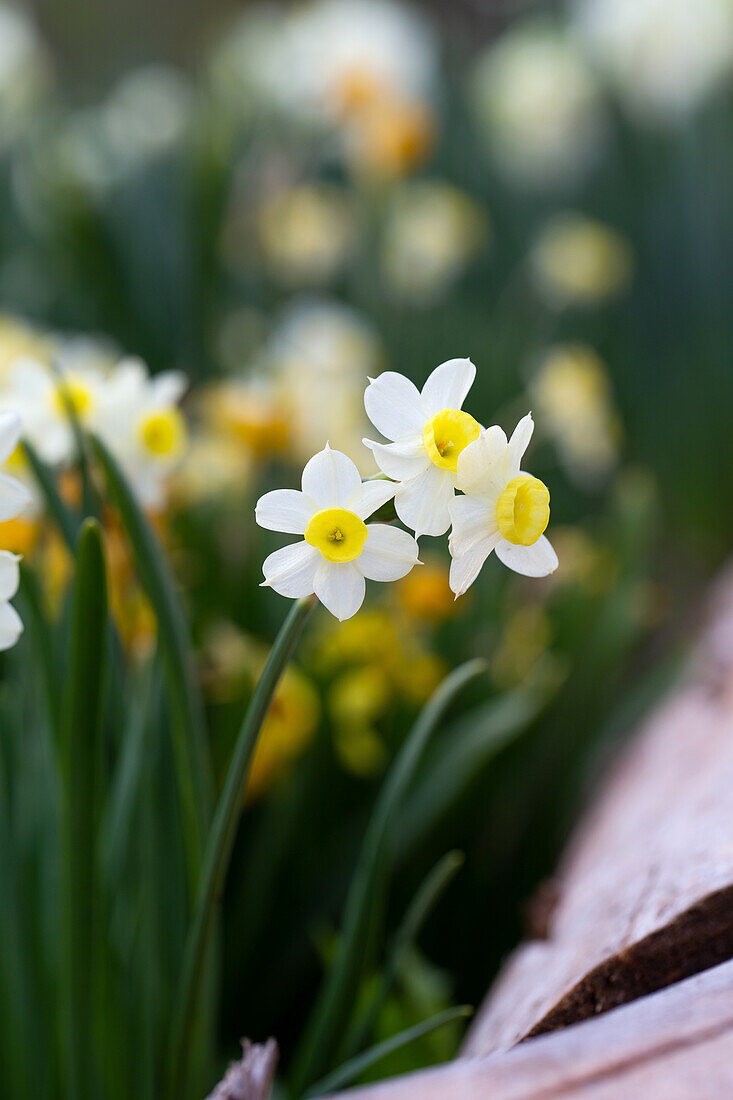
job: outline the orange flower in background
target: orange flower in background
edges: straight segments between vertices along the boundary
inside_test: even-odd
[[[431,623],[439,622],[454,615],[457,609],[454,596],[449,587],[447,566],[436,562],[426,562],[421,570],[415,570],[397,585],[396,593],[399,606],[410,618]]]

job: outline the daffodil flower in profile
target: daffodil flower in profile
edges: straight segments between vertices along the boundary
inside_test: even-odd
[[[364,520],[394,496],[394,483],[382,480],[363,482],[356,466],[345,454],[327,447],[311,458],[303,469],[302,490],[280,489],[265,494],[256,505],[256,522],[266,529],[302,535],[302,540],[282,548],[269,555],[263,564],[264,584],[287,598],[300,598],[314,594],[335,617],[342,621],[354,615],[362,605],[365,595],[365,580],[394,581],[404,577],[418,561],[418,545],[408,532],[385,524],[367,524]]]
[[[395,372],[385,372],[375,379],[370,379],[364,398],[367,415],[379,432],[392,442],[386,444],[365,439],[383,473],[399,483],[395,491],[395,510],[403,523],[420,535],[440,536],[447,531],[451,523],[450,506],[454,496],[458,460],[464,449],[479,436],[481,425],[461,408],[475,377],[476,369],[470,359],[456,358],[443,363],[431,373],[420,392],[408,378]]]
[[[0,551],[0,651],[8,649],[16,643],[23,630],[22,620],[9,602],[15,595],[19,585],[19,557],[7,551]],[[0,521],[12,520],[30,501],[30,496],[22,483],[0,472]],[[22,424],[20,417],[11,412],[0,412],[0,468],[17,448],[21,436]]]
[[[558,566],[557,554],[544,534],[550,517],[549,491],[540,480],[521,471],[521,463],[535,426],[529,413],[519,422],[509,442],[501,428],[496,425],[482,431],[477,439],[465,448],[458,460],[457,485],[464,495],[455,497],[451,504],[452,531],[449,542],[451,556],[450,587],[457,596],[462,595],[474,582],[492,549],[503,563],[514,571],[529,577],[541,577],[552,573]]]

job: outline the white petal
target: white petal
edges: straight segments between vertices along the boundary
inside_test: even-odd
[[[458,488],[468,494],[496,498],[507,483],[504,473],[507,442],[505,434],[499,426],[495,425],[481,431],[480,435],[462,451],[458,458],[456,484]]]
[[[353,461],[340,451],[333,450],[328,446],[312,457],[305,466],[302,477],[302,488],[304,493],[313,499],[319,509],[337,506],[344,506],[351,495],[357,491],[361,484],[361,477],[357,468]]]
[[[367,518],[393,498],[397,485],[393,482],[379,478],[375,480],[362,483],[359,488],[348,500],[347,507],[354,512],[363,520]]]
[[[334,563],[322,560],[317,569],[314,588],[316,596],[331,613],[341,621],[352,617],[362,605],[365,594],[365,582],[363,574],[353,563]]]
[[[16,479],[0,473],[0,523],[18,515],[31,501],[31,495],[24,485]]]
[[[15,609],[8,603],[0,603],[0,651],[9,649],[16,643],[23,631],[23,623]]]
[[[178,404],[188,388],[188,381],[186,376],[182,371],[169,370],[154,377],[151,382],[151,394],[152,402],[158,406],[170,407]]]
[[[365,409],[370,420],[380,433],[390,440],[397,440],[406,437],[421,436],[426,418],[422,410],[419,391],[411,381],[399,373],[388,371],[382,373],[378,378],[370,381],[366,389],[364,399]]]
[[[4,411],[0,413],[0,465],[4,463],[13,452],[18,444],[22,434],[22,422],[20,417],[15,413],[11,411]]]
[[[530,577],[542,577],[554,572],[558,565],[558,558],[548,539],[543,535],[532,546],[523,546],[510,543],[503,539],[498,542],[496,548],[497,557],[509,568],[520,574]]]
[[[452,528],[449,546],[453,556],[462,555],[478,542],[494,534],[497,530],[496,513],[488,507],[484,497],[455,496],[450,505]]]
[[[278,594],[291,598],[300,598],[313,593],[315,576],[321,557],[316,549],[302,541],[282,548],[269,555],[263,564],[263,571],[265,578],[263,585],[273,588]]]
[[[424,385],[421,396],[423,410],[428,418],[444,408],[461,409],[464,401],[475,378],[476,368],[469,358],[457,358],[445,362],[436,368],[431,374]]]
[[[382,444],[365,439],[363,441],[364,445],[371,449],[377,464],[384,474],[398,481],[404,481],[416,476],[420,473],[430,464],[430,460],[425,449],[421,436],[414,436],[389,444]]]
[[[419,548],[414,538],[401,529],[381,524],[368,525],[368,537],[358,561],[358,567],[366,578],[377,581],[395,581],[405,576],[418,561]]]
[[[497,537],[493,536],[477,543],[465,553],[454,557],[451,564],[449,581],[451,590],[458,596],[462,595],[473,583],[477,577],[484,563],[497,543]]]
[[[256,522],[263,528],[288,533],[303,534],[308,522],[318,507],[317,503],[298,490],[288,489],[273,490],[264,495],[258,500],[255,511]]]
[[[18,589],[20,576],[19,571],[19,557],[7,551],[2,551],[0,554],[0,602],[10,600],[16,593]]]
[[[534,428],[534,423],[530,412],[519,421],[509,441],[505,461],[505,476],[507,483],[520,473],[522,459],[531,439]]]
[[[450,525],[450,504],[454,496],[453,483],[449,472],[432,464],[420,475],[402,484],[395,495],[395,507],[397,514],[405,525],[415,531],[416,537],[423,535],[439,536],[445,533]]]

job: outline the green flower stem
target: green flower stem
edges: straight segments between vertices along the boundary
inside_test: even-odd
[[[201,870],[205,838],[211,817],[212,781],[203,708],[199,693],[191,648],[189,630],[177,590],[161,547],[112,454],[97,437],[91,436],[91,446],[104,471],[110,494],[119,511],[134,552],[139,577],[156,614],[170,710],[174,752],[183,821],[189,894],[193,902]]]
[[[186,946],[176,1005],[169,1056],[169,1100],[179,1100],[184,1096],[193,1029],[202,989],[202,981],[215,921],[215,916],[222,894],[241,812],[251,762],[260,731],[280,679],[292,655],[306,620],[316,602],[313,596],[295,603],[278,635],[252,697],[236,742],[206,845],[199,891]]]
[[[384,886],[388,872],[390,832],[430,738],[454,698],[463,687],[487,668],[483,660],[473,660],[461,665],[446,677],[421,712],[394,762],[381,790],[366,832],[345,905],[342,932],[336,957],[330,969],[296,1057],[292,1083],[292,1094],[299,1097],[316,1077],[322,1073],[334,1054],[339,1035],[356,996],[374,930],[374,919],[383,898]]]
[[[58,490],[54,476],[48,467],[41,459],[33,447],[26,440],[22,445],[24,454],[36,480],[49,512],[54,521],[57,525],[67,547],[71,554],[75,555],[80,522],[80,517],[65,504]]]
[[[460,1005],[446,1010],[380,1043],[345,1063],[322,1079],[307,1092],[306,1098],[330,1095],[337,1089],[341,1089],[383,1059],[413,1042],[450,1023],[470,1017],[473,1013],[472,1005]]]
[[[78,544],[69,681],[64,709],[62,740],[64,875],[62,926],[64,941],[62,964],[64,969],[62,1025],[67,1029],[67,1079],[69,1100],[92,1100],[96,1094],[94,1079],[94,963],[97,939],[99,892],[95,866],[103,751],[102,702],[106,652],[107,600],[106,577],[100,527],[91,519],[83,524]]]

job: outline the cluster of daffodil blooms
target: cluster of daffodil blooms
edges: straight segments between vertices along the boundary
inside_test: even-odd
[[[471,586],[492,550],[510,568],[529,577],[547,576],[557,568],[557,556],[544,534],[549,521],[549,491],[544,484],[520,468],[533,431],[532,415],[523,417],[509,440],[499,426],[484,427],[462,408],[477,371],[470,359],[452,359],[435,368],[420,392],[409,379],[391,370],[369,381],[364,398],[366,412],[373,425],[389,442],[365,440],[385,478],[363,482],[355,464],[344,454],[327,446],[308,461],[303,472],[301,490],[283,489],[266,493],[257,503],[256,520],[264,528],[304,536],[301,541],[273,552],[263,564],[264,584],[290,599],[315,595],[338,620],[350,619],[363,604],[366,579],[387,582],[405,577],[419,561],[417,539],[424,535],[439,536],[452,529],[449,544],[451,556],[450,585],[457,598]],[[391,499],[398,518],[414,533],[386,524],[365,522]]]
[[[31,445],[43,462],[56,469],[69,465],[75,454],[74,419],[83,430],[96,434],[108,446],[122,466],[142,503],[152,509],[161,504],[167,479],[183,455],[187,436],[185,421],[177,405],[187,386],[184,374],[170,371],[153,377],[139,359],[118,359],[92,345],[71,343],[54,349],[46,358],[25,353],[12,356],[0,376],[0,409],[15,412],[23,422],[23,438]],[[23,457],[18,451],[9,461],[22,474]]]
[[[77,455],[76,427],[95,434],[114,455],[143,507],[153,518],[167,501],[167,483],[184,456],[189,431],[178,404],[187,384],[180,372],[168,372],[152,377],[143,363],[135,359],[117,359],[106,349],[84,340],[56,340],[8,323],[0,341],[3,353],[0,365],[0,464],[4,469],[1,486],[7,497],[0,509],[0,542],[4,572],[0,587],[0,644],[5,647],[17,640],[21,627],[17,614],[6,603],[17,587],[19,556],[36,549],[41,533],[43,505],[23,442],[48,469],[61,475],[62,493],[73,502],[79,491],[72,467]],[[134,647],[154,637],[155,625],[150,609],[137,583],[127,550],[112,519],[104,525],[111,580],[110,600],[124,640]],[[44,529],[43,572],[46,589],[51,599],[65,590],[72,566],[60,536],[51,528]]]

